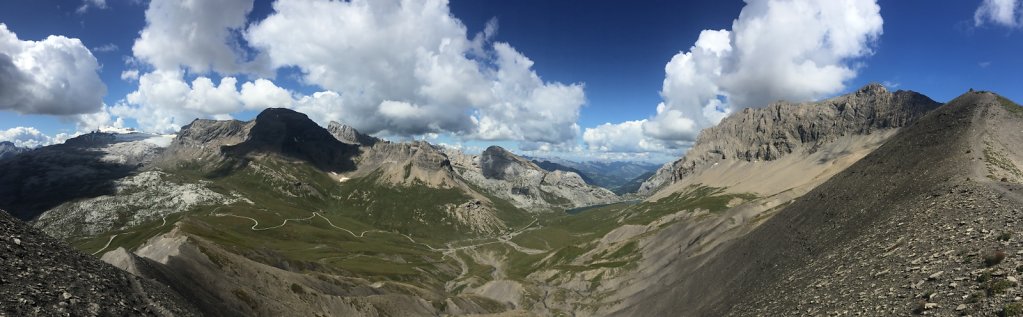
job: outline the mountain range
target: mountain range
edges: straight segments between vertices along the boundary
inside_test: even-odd
[[[630,316],[811,315],[1006,314],[1018,308],[1023,243],[1013,227],[1022,222],[1023,108],[993,93],[973,90],[943,105],[913,91],[893,91],[873,83],[846,95],[806,104],[782,102],[735,112],[701,133],[686,155],[660,167],[639,163],[583,162],[523,157],[495,145],[475,156],[425,142],[388,142],[335,122],[323,128],[299,112],[269,108],[250,121],[194,120],[169,141],[156,135],[93,133],[0,160],[0,207],[18,219],[5,220],[2,227],[31,242],[61,239],[81,252],[50,242],[18,258],[3,257],[5,267],[27,260],[53,264],[59,254],[77,254],[81,265],[103,270],[104,279],[153,284],[153,293],[126,290],[102,296],[121,299],[154,315],[278,316],[283,315],[571,315]],[[16,315],[38,306],[48,312],[90,312],[78,288],[67,297],[52,289],[35,296],[0,286]],[[3,270],[0,280],[27,283],[41,274],[18,263],[19,270]],[[19,246],[10,239],[2,241],[8,250]]]
[[[578,162],[555,158],[529,158],[538,166],[549,171],[559,170],[578,174],[589,184],[607,188],[620,195],[638,192],[639,184],[649,178],[660,166],[655,164],[639,161],[605,161],[595,160]]]

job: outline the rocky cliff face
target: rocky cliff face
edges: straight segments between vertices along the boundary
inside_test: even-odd
[[[169,160],[184,159],[199,159],[217,157],[221,155],[221,147],[239,144],[248,138],[249,131],[255,122],[244,122],[236,120],[217,120],[197,119],[181,129],[167,150]]]
[[[608,190],[586,184],[578,174],[564,171],[546,171],[530,161],[516,155],[498,146],[491,146],[478,156],[466,155],[458,151],[449,149],[445,151],[460,176],[467,181],[487,192],[508,200],[518,207],[531,210],[542,210],[552,208],[572,208],[613,202],[619,200],[618,196]]]
[[[822,146],[842,136],[870,134],[877,131],[905,127],[930,110],[937,108],[940,104],[923,95],[910,91],[891,92],[878,84],[870,84],[853,93],[819,102],[797,104],[782,102],[758,109],[748,108],[730,115],[715,126],[702,131],[694,145],[683,158],[661,167],[655,175],[641,185],[640,194],[648,195],[669,184],[716,163],[727,160],[758,161],[771,161],[795,153],[813,154]]]
[[[426,142],[420,141],[405,143],[374,142],[375,145],[368,147],[364,146],[362,154],[356,159],[358,168],[356,173],[350,175],[356,177],[369,175],[375,172],[379,172],[379,180],[391,185],[400,184],[420,183],[432,187],[441,187],[448,188],[457,186],[451,164],[446,155],[438,148]]]
[[[385,142],[378,138],[363,134],[358,131],[353,127],[332,121],[328,125],[327,130],[339,141],[349,144],[367,146],[372,146],[379,142]]]

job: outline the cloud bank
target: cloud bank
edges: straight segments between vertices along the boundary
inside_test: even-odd
[[[734,109],[765,106],[777,100],[798,101],[813,100],[842,91],[848,81],[856,76],[856,59],[872,54],[872,45],[882,33],[882,20],[879,7],[874,0],[826,0],[804,1],[776,0],[747,0],[738,18],[733,21],[731,30],[704,30],[690,49],[675,55],[665,66],[665,77],[661,91],[662,101],[657,107],[656,115],[647,119],[616,124],[607,124],[587,130],[583,138],[591,150],[619,152],[637,151],[648,148],[684,148],[695,140],[700,130],[716,124]],[[637,137],[637,126],[641,127],[642,135]]]
[[[0,22],[0,110],[8,110],[26,114],[73,115],[100,111],[103,104],[102,99],[106,92],[106,87],[98,75],[99,64],[94,56],[78,39],[52,35],[40,41],[22,40],[4,24]]]
[[[0,141],[8,141],[14,143],[17,147],[34,148],[53,144],[62,143],[67,139],[74,136],[62,133],[52,137],[47,135],[32,127],[19,127],[21,126],[4,130],[0,130]]]
[[[525,144],[565,144],[577,140],[579,110],[586,102],[583,85],[544,81],[533,68],[534,62],[508,43],[492,41],[498,27],[495,19],[477,34],[470,34],[463,23],[451,14],[446,0],[395,0],[373,1],[281,0],[274,2],[272,14],[260,21],[245,21],[252,8],[252,0],[192,1],[153,0],[146,12],[147,24],[132,48],[136,58],[154,69],[146,72],[124,72],[122,79],[139,81],[139,88],[110,110],[113,115],[135,119],[143,129],[161,132],[173,131],[197,117],[224,119],[239,111],[285,106],[305,112],[322,124],[332,120],[348,123],[365,132],[403,137],[446,132],[464,139],[521,141]],[[282,70],[298,70],[299,82],[322,90],[308,95],[281,88],[267,75]]]

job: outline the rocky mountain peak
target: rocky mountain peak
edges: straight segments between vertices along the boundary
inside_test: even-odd
[[[874,95],[886,94],[889,93],[888,89],[880,83],[873,82],[875,83],[870,83],[862,87],[856,91],[856,94],[861,95],[865,94]]]
[[[505,180],[513,178],[523,170],[542,170],[534,164],[514,154],[499,146],[490,146],[481,153],[479,160],[482,173],[486,178]]]
[[[853,93],[817,102],[800,103],[778,102],[763,108],[749,108],[735,112],[724,119],[717,125],[701,131],[694,145],[684,157],[663,167],[641,187],[640,193],[648,194],[665,184],[673,182],[722,160],[771,161],[793,153],[814,153],[822,146],[846,135],[864,135],[879,130],[904,127],[941,105],[925,96],[911,91],[890,92],[880,84],[873,83],[865,86]]]
[[[193,144],[198,145],[213,142],[224,141],[227,139],[235,139],[235,142],[229,142],[228,144],[238,143],[246,137],[250,126],[244,122],[236,120],[219,120],[197,119],[189,124],[181,128],[176,137],[175,143],[184,144]]]
[[[280,154],[289,157],[306,161],[322,169],[334,171],[346,170],[354,168],[354,164],[351,160],[352,156],[357,153],[357,147],[337,140],[331,133],[311,120],[307,115],[289,109],[279,108],[268,108],[259,114],[253,121],[247,137],[244,141],[236,145],[224,146],[224,152],[237,155],[245,155],[255,152]]]
[[[372,146],[377,143],[382,141],[384,141],[378,138],[363,134],[351,126],[334,121],[331,121],[328,125],[327,129],[335,138],[344,143],[366,146]]]

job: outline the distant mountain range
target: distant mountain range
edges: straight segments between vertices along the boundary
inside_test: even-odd
[[[528,158],[543,169],[550,171],[558,170],[577,173],[589,184],[606,188],[620,195],[637,192],[639,186],[634,183],[640,177],[639,183],[645,180],[657,170],[661,165],[639,161],[584,161],[578,162],[555,158]]]

